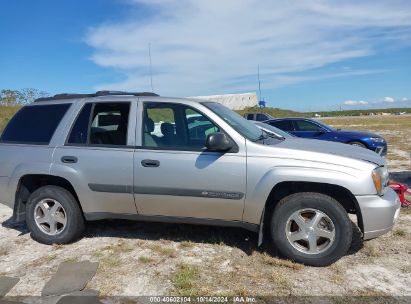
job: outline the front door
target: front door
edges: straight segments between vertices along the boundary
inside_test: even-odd
[[[225,153],[206,151],[204,146],[207,135],[220,130],[218,126],[199,111],[185,105],[170,103],[145,102],[143,110],[142,146],[135,151],[134,162],[134,192],[139,214],[145,215],[198,218],[205,219],[238,220],[242,219],[246,185],[246,157],[235,151]]]
[[[327,131],[320,126],[310,121],[305,120],[301,120],[295,119],[293,122],[295,127],[295,131],[291,132],[294,135],[299,137],[306,138],[322,140],[326,139],[326,135]]]

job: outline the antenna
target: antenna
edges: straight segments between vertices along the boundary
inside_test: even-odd
[[[149,65],[150,77],[151,91],[154,92],[153,87],[152,70],[152,66],[151,49],[151,41],[148,46],[149,56]]]
[[[259,101],[263,100],[262,99],[261,94],[261,87],[260,76],[259,63],[258,65],[258,80],[259,96]]]

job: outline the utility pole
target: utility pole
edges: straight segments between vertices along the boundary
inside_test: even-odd
[[[258,65],[258,85],[259,95],[258,106],[260,107],[260,111],[262,114],[262,108],[265,107],[265,102],[264,102],[262,97],[261,94],[261,87],[260,74],[259,63]]]

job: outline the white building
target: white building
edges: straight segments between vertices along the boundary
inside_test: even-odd
[[[242,110],[249,107],[254,107],[258,105],[258,100],[257,96],[255,92],[249,92],[251,93],[233,94],[215,95],[203,96],[199,96],[189,97],[192,98],[208,100],[220,103],[233,110]]]

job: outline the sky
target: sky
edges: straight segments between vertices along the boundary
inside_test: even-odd
[[[411,106],[411,0],[329,0],[294,1],[286,0],[265,1],[261,0],[60,0],[0,0],[0,89],[36,88],[53,94],[64,92],[92,92],[103,89],[137,91],[151,91],[150,73],[152,77],[153,90],[163,96],[190,96],[250,92],[258,92],[258,65],[260,70],[261,96],[269,106],[304,111]]]

